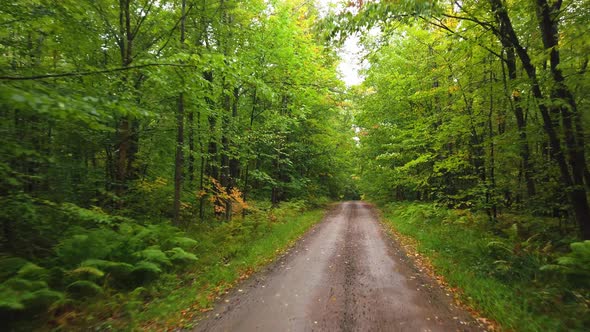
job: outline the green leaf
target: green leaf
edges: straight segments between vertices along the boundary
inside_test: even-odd
[[[82,266],[80,267],[75,269],[71,271],[72,274],[87,275],[88,275],[101,278],[100,277],[104,276],[104,272],[99,269],[95,267],[89,266]]]

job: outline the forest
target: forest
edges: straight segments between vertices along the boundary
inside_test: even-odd
[[[590,2],[582,0],[535,0],[437,1],[427,0],[341,1],[269,0],[9,0],[0,7],[0,131],[0,318],[12,330],[159,330],[191,326],[194,317],[211,309],[216,297],[268,264],[318,221],[331,202],[363,199],[380,208],[384,224],[416,246],[453,288],[461,289],[457,299],[480,313],[496,330],[543,331],[587,330],[590,326],[590,184],[589,159],[590,85]],[[350,35],[360,38],[363,83],[347,87],[338,69],[342,45]]]

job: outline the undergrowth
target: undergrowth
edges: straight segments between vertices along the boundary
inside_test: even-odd
[[[534,220],[530,217],[508,215],[500,217],[496,224],[491,224],[486,216],[474,214],[467,210],[451,210],[431,204],[405,203],[393,203],[384,208],[385,219],[397,232],[415,239],[418,251],[429,258],[437,273],[443,276],[451,287],[459,287],[461,300],[487,317],[494,319],[504,330],[529,331],[590,331],[590,241],[576,242],[566,238],[553,238],[548,235],[553,233],[541,231],[552,226],[553,219]]]
[[[313,225],[322,219],[323,210],[315,210],[295,213],[296,209],[287,208],[276,211],[279,215],[268,219],[271,221],[252,219],[241,226],[236,223],[230,223],[212,232],[203,231],[197,228],[191,232],[198,239],[202,251],[207,253],[186,273],[181,276],[181,282],[173,281],[162,287],[163,296],[157,297],[137,318],[143,325],[141,329],[160,330],[165,326],[181,326],[187,328],[192,326],[194,316],[201,312],[210,310],[217,297],[223,294],[237,282],[244,279],[270,262],[281,253]],[[244,226],[245,232],[235,230]]]
[[[286,202],[276,207],[252,203],[245,217],[235,216],[230,223],[214,219],[207,222],[195,223],[184,231],[165,221],[141,221],[127,217],[113,216],[97,208],[85,209],[70,203],[59,204],[51,202],[22,198],[30,213],[22,217],[42,219],[52,227],[33,229],[37,244],[42,238],[47,244],[26,250],[25,243],[21,243],[20,255],[6,253],[0,254],[0,319],[6,329],[17,331],[44,330],[144,330],[148,328],[161,329],[168,325],[190,324],[188,317],[208,308],[217,295],[267,262],[321,218],[321,210],[306,211],[309,207],[302,201]]]

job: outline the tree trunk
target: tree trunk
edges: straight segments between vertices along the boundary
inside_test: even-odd
[[[494,141],[493,118],[494,105],[493,101],[494,95],[493,90],[494,74],[492,70],[492,60],[490,60],[490,69],[489,76],[490,90],[489,102],[488,125],[488,138],[490,143],[489,164],[489,182],[486,186],[486,196],[487,204],[490,204],[490,218],[493,224],[496,222],[497,218],[496,190],[495,167],[495,145]]]
[[[216,159],[218,155],[218,150],[216,136],[217,119],[214,113],[215,105],[214,101],[210,97],[206,96],[205,99],[211,113],[208,115],[209,129],[211,135],[209,139],[208,146],[207,170],[206,173],[210,178],[219,179],[219,168]],[[213,83],[213,73],[209,71],[205,71],[203,75],[206,80],[212,85]]]
[[[195,154],[194,131],[194,111],[190,111],[188,114],[188,144],[189,148],[188,159],[188,169],[189,187],[193,188],[191,187],[194,181],[195,165]]]
[[[178,98],[178,102],[176,118],[177,122],[177,135],[175,160],[174,187],[173,218],[175,225],[180,226],[180,213],[181,197],[183,182],[183,170],[184,156],[183,152],[184,142],[184,115],[185,111],[184,100],[184,93],[180,91]],[[186,0],[183,0],[181,7],[180,36],[180,42],[181,48],[184,48],[185,34],[185,18]],[[184,89],[183,85],[180,89]]]
[[[117,136],[115,146],[116,155],[115,156],[115,181],[114,185],[115,191],[118,196],[122,196],[125,192],[127,188],[127,180],[134,171],[132,164],[136,150],[132,141],[136,136],[133,132],[132,118],[126,114],[119,122],[117,126]],[[132,56],[134,36],[131,25],[131,21],[130,0],[119,0],[119,30],[118,43],[121,56],[122,67],[127,67],[131,65],[133,58]],[[122,88],[126,90],[129,80],[127,74],[124,74],[122,81]]]
[[[175,161],[174,184],[174,193],[173,214],[174,222],[177,226],[180,225],[180,208],[183,179],[183,164],[184,158],[183,154],[184,136],[184,97],[183,93],[180,93],[178,99],[178,107],[176,119],[177,121],[177,133]]]
[[[519,151],[522,162],[522,167],[527,190],[527,196],[530,198],[536,194],[536,187],[532,175],[533,171],[530,159],[530,151],[526,129],[526,122],[522,105],[521,94],[519,90],[514,87],[515,82],[517,78],[516,61],[516,57],[514,49],[510,44],[504,43],[506,58],[505,64],[508,71],[508,79],[510,80],[512,89],[511,96],[506,96],[511,98],[511,108],[515,116],[519,138]]]
[[[577,222],[580,228],[583,239],[590,239],[590,208],[587,197],[584,176],[587,170],[583,149],[583,142],[572,129],[571,121],[577,121],[577,109],[572,94],[564,83],[564,79],[558,67],[559,62],[557,24],[557,12],[562,1],[557,1],[553,7],[549,6],[545,0],[537,0],[537,9],[539,16],[539,22],[545,48],[550,51],[551,71],[555,84],[550,95],[551,99],[549,103],[545,100],[538,79],[536,70],[527,51],[521,44],[514,30],[506,9],[501,0],[489,0],[497,21],[504,27],[504,31],[496,31],[499,38],[514,47],[531,82],[533,95],[537,101],[538,107],[543,120],[543,127],[548,137],[552,155],[559,168],[562,181],[564,185]],[[556,111],[560,111],[562,118],[566,145],[568,152],[568,159],[566,160],[551,114]],[[562,105],[564,100],[568,105]]]
[[[584,178],[588,171],[585,156],[585,143],[581,126],[577,125],[580,121],[574,97],[565,83],[565,79],[559,66],[560,62],[558,26],[558,18],[562,1],[558,0],[549,5],[546,0],[537,0],[537,14],[544,47],[550,53],[550,71],[554,82],[550,95],[552,100],[557,101],[550,104],[550,109],[560,113],[563,125],[564,140],[567,150],[567,156],[571,169],[573,187],[570,193],[575,214],[583,235],[584,239],[590,239],[590,207],[588,203]]]
[[[236,186],[236,181],[239,177],[240,167],[239,159],[236,155],[232,155],[229,162],[230,183],[231,187]],[[235,122],[238,116],[239,94],[239,88],[235,87],[233,93],[232,116]]]
[[[249,151],[246,160],[246,164],[244,174],[243,200],[246,201],[249,193],[249,188],[250,184],[249,181],[250,163],[251,155]],[[254,88],[252,96],[252,106],[250,114],[250,119],[248,131],[251,132],[253,128],[253,124],[255,116],[255,112],[257,108],[257,103],[258,101],[256,88]],[[250,149],[247,150],[250,151]]]
[[[230,124],[231,126],[231,96],[226,92],[223,97],[223,107],[224,111],[222,124],[223,126],[221,141],[222,145],[221,166],[221,179],[220,183],[228,195],[232,188],[230,166],[230,141],[229,136],[231,132]],[[230,197],[224,202],[225,208],[225,219],[230,220],[232,216],[231,214],[232,210],[232,201]],[[224,91],[228,91],[228,88],[224,82]]]

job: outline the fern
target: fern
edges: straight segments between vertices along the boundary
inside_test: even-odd
[[[112,241],[116,236],[113,231],[103,229],[99,229],[88,232],[85,234],[78,234],[64,240],[57,246],[56,251],[58,256],[65,265],[70,266],[76,266],[81,262],[88,259],[104,259],[109,255],[116,241]]]
[[[164,252],[160,250],[158,246],[155,246],[150,248],[140,251],[135,254],[137,257],[141,258],[145,261],[152,262],[150,263],[155,263],[161,266],[168,266],[172,264],[169,259]]]
[[[26,260],[19,257],[7,256],[0,256],[0,280],[4,280],[9,278],[17,274],[17,273],[24,265],[28,263]]]
[[[45,281],[33,281],[15,277],[5,281],[2,285],[17,291],[31,291],[49,287]]]
[[[170,239],[165,243],[171,247],[179,247],[183,249],[189,249],[193,248],[199,243],[195,240],[187,237],[176,236]]]
[[[80,268],[88,267],[95,268],[107,273],[116,279],[122,279],[128,276],[132,273],[134,267],[130,264],[122,262],[118,262],[105,260],[93,259],[84,261],[81,265]]]
[[[109,226],[113,226],[117,224],[122,222],[129,221],[129,219],[122,217],[109,215],[109,214],[105,212],[99,207],[94,206],[90,209],[86,209],[78,206],[72,203],[64,203],[60,205],[60,209],[66,216],[70,218],[76,222],[80,222],[88,224],[93,224]]]
[[[179,247],[175,247],[170,250],[166,251],[166,253],[170,259],[172,261],[175,263],[179,263],[186,264],[197,260],[197,258],[194,254],[186,252],[186,251]]]
[[[149,292],[147,288],[143,287],[138,287],[131,291],[130,294],[133,297],[142,297],[146,296]]]
[[[584,286],[590,286],[590,239],[582,242],[575,242],[570,244],[571,252],[557,259],[557,264],[546,265],[541,268],[542,270],[555,271],[562,273],[572,279],[572,282],[578,285]]]
[[[54,303],[63,299],[64,297],[62,293],[50,289],[45,281],[32,281],[16,277],[8,280],[1,284],[0,285],[0,311],[11,310],[42,309],[48,307]]]
[[[159,225],[149,225],[144,227],[140,227],[136,234],[130,239],[130,243],[134,249],[139,250],[150,246],[162,244],[175,237],[180,237],[181,232],[177,231],[179,230],[171,225],[161,224]]]
[[[44,268],[37,265],[29,262],[20,268],[17,274],[19,278],[30,280],[42,280],[46,281],[48,278],[48,271]]]
[[[154,280],[162,273],[162,269],[156,264],[152,262],[146,261],[140,261],[133,270],[133,277],[136,282],[142,283],[146,283]]]
[[[25,295],[22,301],[27,308],[31,308],[40,309],[48,307],[55,303],[64,299],[64,294],[47,288],[43,288]]]
[[[104,293],[101,287],[95,283],[91,281],[85,280],[78,280],[68,285],[66,289],[72,295],[79,298],[91,297]]]
[[[19,292],[12,288],[5,285],[0,285],[0,311],[9,310],[17,310],[24,309],[25,307],[21,300],[21,297],[19,296]]]
[[[103,276],[104,276],[105,273],[99,269],[95,267],[91,266],[82,266],[78,268],[71,271],[69,272],[72,274],[83,276],[87,276],[99,278]]]
[[[158,274],[162,272],[162,270],[157,264],[147,261],[141,261],[134,267],[133,272],[142,271]]]

